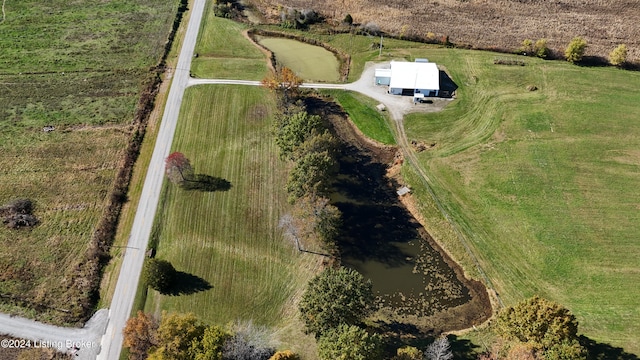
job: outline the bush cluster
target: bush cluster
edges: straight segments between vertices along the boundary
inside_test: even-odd
[[[17,199],[4,206],[0,207],[0,217],[2,218],[2,222],[8,227],[12,229],[16,229],[28,227],[32,227],[38,224],[39,220],[32,214],[33,210],[33,202],[29,199]]]
[[[273,359],[290,360],[300,359],[292,351],[284,351],[277,353],[272,347],[262,344],[251,336],[252,327],[234,331],[229,331],[219,326],[203,324],[194,314],[171,314],[163,312],[160,322],[151,315],[138,311],[137,316],[129,319],[124,330],[124,346],[129,348],[130,359],[135,360],[153,359],[158,360],[265,360]]]
[[[526,64],[525,62],[521,60],[513,59],[496,58],[493,62],[494,64],[503,65],[510,65],[521,66],[525,66]]]
[[[322,16],[319,13],[312,9],[303,9],[299,10],[294,8],[288,7],[280,7],[280,26],[284,28],[301,29],[306,29],[310,25],[321,22],[324,20]]]
[[[215,16],[220,17],[232,19],[236,19],[242,16],[242,5],[236,0],[214,0],[213,10]]]
[[[547,45],[547,39],[538,39],[535,43],[530,39],[526,39],[522,42],[522,46],[519,50],[520,53],[527,56],[534,56],[545,59],[551,55],[551,52]]]

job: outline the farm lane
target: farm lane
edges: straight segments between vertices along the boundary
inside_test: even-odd
[[[351,90],[363,94],[384,104],[391,115],[392,119],[399,123],[402,121],[404,114],[414,111],[423,111],[425,108],[416,109],[412,101],[407,99],[407,97],[395,96],[391,96],[387,94],[383,87],[377,86],[373,82],[376,63],[367,63],[364,71],[359,79],[352,83],[341,84],[329,83],[301,83],[300,88]],[[213,84],[217,84],[257,86],[262,86],[260,81],[232,79],[212,79],[190,78],[187,86],[191,86]]]
[[[38,347],[43,348],[54,348],[62,352],[74,353],[79,360],[88,360],[95,359],[100,348],[100,342],[107,323],[108,309],[101,309],[95,313],[91,319],[87,322],[83,328],[64,328],[43,323],[32,320],[0,313],[0,333],[6,334],[10,336],[31,341],[27,347],[32,348]]]
[[[206,79],[190,78],[188,84],[190,86],[212,84],[242,85],[255,86],[262,86],[260,81],[245,80],[229,79]],[[348,84],[340,84],[318,83],[303,83],[299,86],[302,88],[329,89],[345,89]]]
[[[131,313],[151,231],[160,195],[162,183],[164,179],[164,160],[169,154],[172,144],[184,93],[189,81],[190,68],[206,1],[202,0],[195,0],[192,7],[189,21],[173,77],[153,154],[148,169],[139,203],[134,220],[126,252],[121,266],[120,273],[109,311],[109,320],[106,332],[102,339],[102,350],[96,359],[103,360],[119,360],[123,342],[122,331]]]

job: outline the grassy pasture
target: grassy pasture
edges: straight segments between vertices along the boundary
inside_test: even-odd
[[[260,40],[260,44],[272,51],[275,55],[277,62],[292,69],[300,77],[307,81],[336,82],[339,80],[339,62],[335,55],[329,51],[321,47],[301,42],[296,40],[283,38],[271,38],[265,37]]]
[[[199,277],[213,286],[208,290],[180,296],[166,296],[150,291],[147,298],[146,309],[150,311],[164,310],[195,313],[207,323],[224,325],[238,321],[253,321],[254,324],[271,328],[283,348],[289,347],[313,359],[313,338],[302,334],[295,304],[308,280],[318,271],[321,259],[313,255],[298,253],[294,245],[285,240],[277,226],[278,220],[288,209],[284,187],[287,173],[285,163],[279,160],[277,148],[269,135],[275,103],[271,95],[264,88],[233,86],[200,86],[187,89],[172,150],[183,152],[191,160],[196,172],[224,178],[232,183],[231,190],[224,192],[212,192],[184,191],[171,184],[165,185],[162,206],[157,218],[157,257],[172,262],[176,269]]]
[[[261,80],[267,75],[267,61],[265,55],[242,35],[242,31],[248,28],[244,25],[225,18],[215,17],[213,10],[214,2],[209,2],[205,10],[205,15],[195,51],[199,56],[192,61],[191,73],[196,77],[256,80]]]
[[[322,90],[333,96],[336,100],[345,110],[348,114],[351,121],[368,137],[386,145],[393,145],[396,143],[393,134],[392,125],[388,119],[374,108],[378,103],[367,97],[355,92],[339,90]]]
[[[347,35],[313,36],[352,53],[353,65],[349,80],[358,78],[365,61],[424,57],[445,66],[459,88],[457,99],[440,113],[407,115],[405,125],[409,139],[438,144],[434,148],[419,154],[420,164],[430,176],[430,184],[441,203],[460,229],[504,302],[508,305],[536,293],[562,303],[578,316],[581,332],[598,341],[622,347],[631,352],[640,353],[636,334],[640,333],[637,282],[640,256],[638,194],[640,129],[636,103],[640,102],[638,88],[640,74],[611,68],[583,68],[564,63],[525,58],[526,66],[493,65],[493,58],[509,55],[459,50],[386,39],[382,59],[371,46],[372,38]],[[430,233],[472,274],[480,276],[453,229],[442,216],[424,186],[408,166],[403,173],[412,186]],[[538,86],[538,91],[527,91],[528,84]],[[355,106],[346,103],[347,110]]]
[[[66,1],[13,1],[5,3],[6,19],[0,25],[0,149],[5,155],[0,163],[0,205],[19,197],[30,197],[35,203],[35,214],[42,222],[32,230],[10,230],[0,226],[0,293],[19,297],[55,308],[64,309],[69,300],[63,288],[63,280],[80,259],[104,209],[105,199],[112,186],[115,173],[130,135],[128,124],[132,118],[142,84],[149,75],[149,70],[160,58],[176,12],[178,1],[159,2],[150,0],[109,2],[99,1],[84,1],[82,6]],[[0,310],[34,316],[32,309],[2,302]],[[55,310],[46,310],[38,319],[56,322],[61,314]],[[44,133],[41,128],[46,125],[56,126],[55,132]]]
[[[640,81],[640,75],[611,68],[581,68],[560,62],[547,62],[530,59],[525,67],[492,65],[493,53],[442,50],[424,51],[430,59],[446,65],[459,85],[458,100],[439,114],[411,114],[405,118],[408,137],[438,144],[436,148],[419,154],[421,162],[432,178],[432,186],[451,215],[455,218],[505,303],[512,304],[525,297],[538,294],[562,303],[578,316],[583,334],[639,354],[640,312],[637,299],[640,294],[632,284],[640,282],[639,270],[640,194],[636,191],[640,174],[640,121],[635,108],[640,99],[636,84]],[[532,92],[525,88],[534,84],[540,90]]]

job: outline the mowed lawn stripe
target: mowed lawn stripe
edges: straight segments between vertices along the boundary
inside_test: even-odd
[[[199,55],[193,60],[191,70],[196,77],[207,78],[241,79],[252,80],[260,80],[267,75],[267,61],[265,55],[241,33],[249,27],[244,24],[215,16],[213,9],[215,2],[209,2],[206,8],[205,17],[195,52]]]
[[[608,342],[632,352],[639,352],[636,334],[640,333],[640,311],[637,300],[639,293],[632,284],[640,283],[640,244],[637,239],[640,234],[640,194],[637,190],[640,171],[640,122],[634,107],[640,100],[640,93],[635,85],[640,81],[640,75],[611,68],[581,68],[560,62],[546,62],[536,59],[526,59],[526,66],[511,67],[492,65],[494,54],[436,49],[424,55],[429,59],[446,65],[459,85],[458,100],[439,114],[410,114],[405,119],[409,137],[438,144],[434,149],[418,154],[422,163],[432,177],[434,188],[447,209],[467,235],[469,241],[505,304],[512,304],[535,293],[562,303],[576,314],[584,334],[599,341]],[[527,91],[528,84],[538,86],[538,91]]]
[[[205,192],[183,190],[172,184],[167,184],[166,205],[163,210],[157,257],[171,262],[178,270],[200,277],[211,285],[212,289],[187,295],[165,296],[152,292],[146,307],[152,311],[166,310],[182,312],[194,312],[207,323],[226,325],[231,322],[248,321],[278,329],[287,329],[298,326],[292,298],[297,296],[308,280],[318,271],[321,259],[297,252],[292,244],[285,240],[277,226],[279,219],[288,209],[284,187],[286,176],[286,164],[278,159],[278,152],[270,134],[275,101],[270,93],[263,88],[221,85],[194,86],[187,90],[172,150],[182,152],[190,159],[196,172],[226,179],[233,185],[229,191]],[[299,338],[289,346],[306,346],[305,341]],[[302,337],[300,328],[293,333]],[[293,340],[284,338],[283,343]]]

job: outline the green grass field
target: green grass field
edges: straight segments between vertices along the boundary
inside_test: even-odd
[[[247,30],[247,26],[230,20],[214,16],[213,9],[214,2],[209,2],[205,10],[205,15],[199,35],[199,39],[195,51],[199,56],[192,61],[191,73],[196,77],[255,80],[262,80],[267,74],[268,70],[266,56],[242,35],[242,31]]]
[[[323,92],[331,95],[345,110],[348,114],[350,119],[367,137],[386,145],[392,145],[396,144],[392,128],[392,125],[388,119],[375,109],[377,102],[367,97],[355,92],[339,90],[323,90]]]
[[[277,148],[269,135],[275,104],[273,97],[263,88],[235,86],[203,86],[189,88],[186,94],[172,150],[182,152],[191,160],[196,172],[224,178],[232,183],[231,190],[223,192],[211,192],[185,191],[171,184],[166,185],[157,222],[158,258],[169,260],[179,270],[199,277],[213,286],[209,290],[181,296],[166,296],[150,291],[147,300],[146,310],[157,312],[161,309],[180,312],[194,312],[207,323],[224,325],[238,321],[242,322],[251,321],[255,324],[269,327],[282,348],[292,348],[310,358],[314,356],[313,338],[302,334],[295,303],[307,282],[319,269],[321,258],[313,255],[298,253],[294,245],[285,240],[277,226],[279,219],[288,209],[284,188],[286,177],[286,163],[279,160]]]
[[[15,198],[31,198],[35,204],[35,214],[42,222],[32,230],[10,230],[0,226],[0,293],[17,296],[63,310],[69,301],[62,284],[65,278],[80,259],[103,212],[106,197],[113,184],[114,177],[129,136],[129,127],[143,82],[149,75],[149,68],[157,63],[161,56],[178,7],[178,1],[169,1],[159,4],[155,1],[84,1],[82,6],[62,0],[48,1],[7,1],[5,5],[6,20],[0,24],[0,68],[0,149],[5,155],[0,162],[0,206]],[[0,311],[36,316],[30,307],[17,307],[2,301]],[[61,313],[51,310],[37,316],[40,320],[57,321]],[[45,134],[41,129],[47,125],[55,126],[57,130]]]
[[[505,304],[510,305],[535,293],[563,304],[577,315],[582,333],[593,339],[639,354],[640,310],[636,284],[640,282],[640,242],[638,177],[640,170],[640,123],[638,113],[640,74],[611,68],[584,68],[561,62],[518,57],[526,62],[526,66],[493,65],[493,60],[511,55],[466,51],[386,39],[382,57],[372,48],[373,38],[344,35],[310,35],[351,53],[354,62],[350,74],[351,82],[359,77],[365,62],[425,57],[445,67],[459,87],[456,100],[438,114],[410,114],[404,119],[408,138],[438,145],[419,154],[420,164],[426,171],[438,199],[462,233]],[[454,229],[444,218],[421,181],[408,166],[403,173],[414,189],[431,234],[461,263],[469,275],[480,276]],[[536,85],[537,91],[527,91],[527,85]],[[346,103],[347,110],[358,107]]]
[[[260,44],[273,52],[276,58],[278,64],[286,66],[293,70],[297,75],[306,81],[335,82],[339,81],[339,62],[335,55],[329,51],[319,46],[315,46],[292,39],[280,38],[271,38],[265,37],[260,40]]]
[[[459,85],[458,100],[439,114],[422,115],[412,114],[405,118],[408,137],[438,144],[436,148],[420,154],[421,163],[432,177],[434,190],[465,234],[504,302],[509,305],[534,294],[556,300],[569,308],[578,316],[584,335],[639,353],[640,313],[637,287],[632,285],[640,282],[640,243],[638,239],[640,228],[638,181],[640,173],[640,119],[635,109],[640,100],[640,75],[611,68],[581,68],[565,63],[527,59],[525,67],[492,65],[494,54],[462,51],[439,50],[424,52],[429,58],[446,65]],[[525,88],[533,84],[540,89],[532,92]]]

